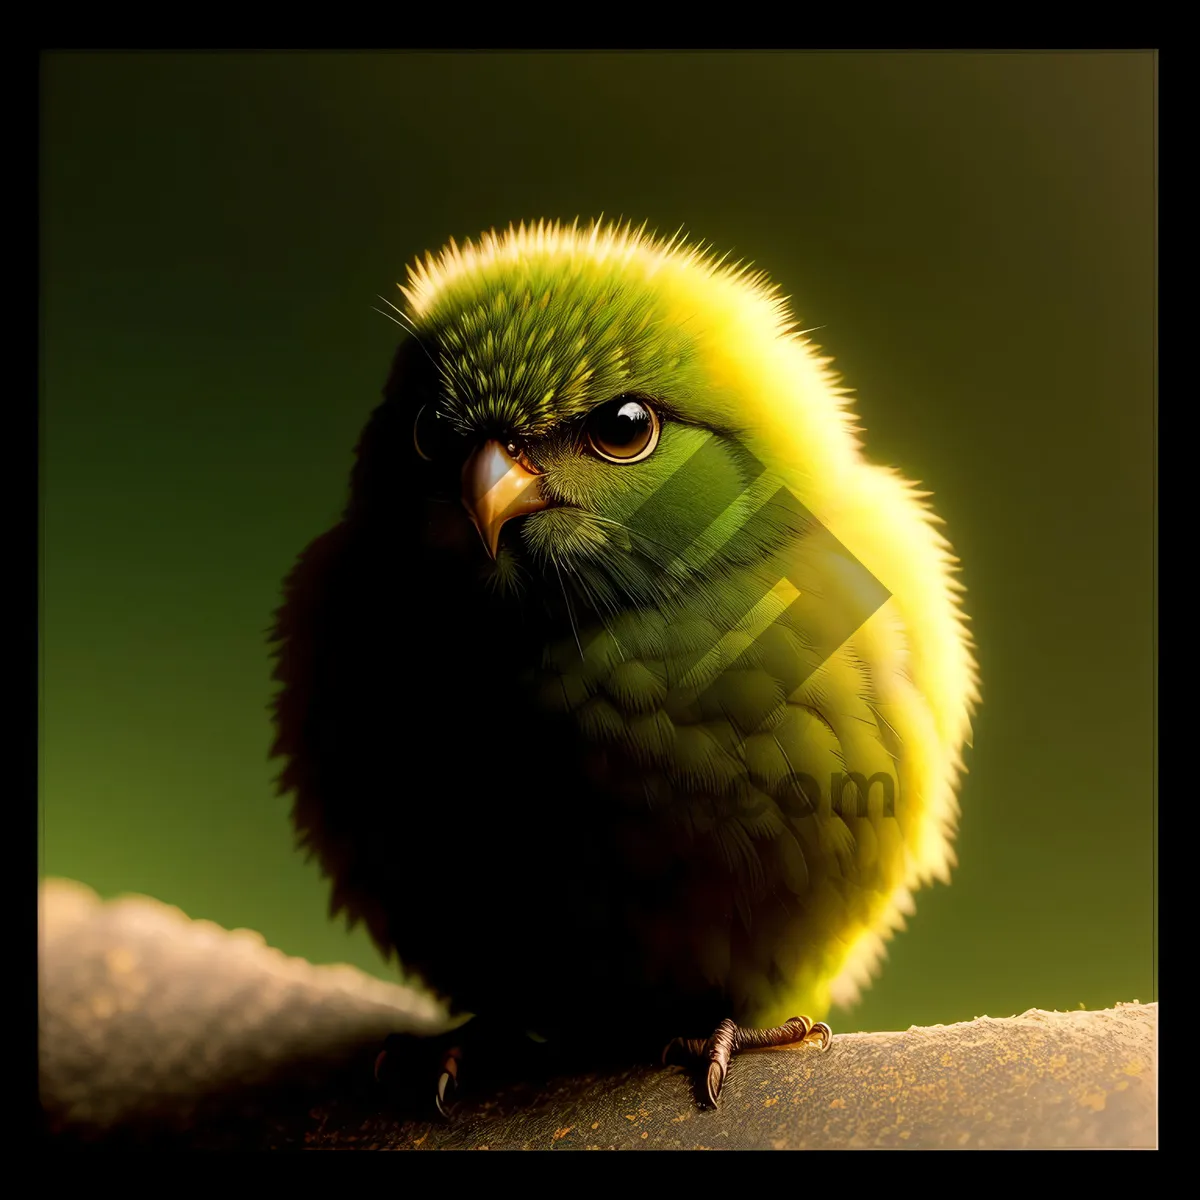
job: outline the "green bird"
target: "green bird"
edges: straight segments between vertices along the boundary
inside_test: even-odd
[[[382,396],[359,441],[343,519],[306,549],[288,580],[275,631],[277,755],[299,838],[331,882],[332,905],[454,1008],[567,1045],[650,1053],[697,1066],[707,1099],[715,1105],[733,1056],[743,1050],[832,1037],[824,1018],[867,986],[919,888],[951,872],[963,759],[979,689],[955,559],[924,494],[894,470],[867,461],[845,390],[767,279],[695,246],[624,225],[539,223],[449,246],[411,267],[391,313],[405,331]],[[458,1050],[441,1063],[436,1101],[445,1110],[457,1086]]]

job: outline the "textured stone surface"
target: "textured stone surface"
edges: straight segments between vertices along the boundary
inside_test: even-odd
[[[49,1124],[69,1145],[106,1139],[222,1148],[547,1149],[614,1148],[938,1148],[1153,1147],[1156,1143],[1157,1005],[1130,1004],[1099,1012],[1040,1013],[890,1033],[838,1034],[827,1055],[803,1046],[737,1058],[717,1112],[698,1110],[689,1080],[675,1069],[637,1068],[466,1097],[452,1126],[398,1119],[366,1082],[380,1040],[393,1031],[434,1032],[445,1024],[435,1003],[401,986],[378,982],[349,967],[316,967],[269,948],[256,933],[226,931],[143,897],[103,903],[81,886],[52,880],[42,894],[42,1096]]]
[[[40,1055],[43,1104],[52,1127],[92,1132],[136,1126],[182,1131],[242,1109],[253,1119],[280,1092],[292,1095],[325,1084],[337,1069],[374,1048],[392,1031],[432,1032],[445,1026],[445,1016],[431,1000],[401,986],[378,981],[349,966],[318,967],[269,947],[259,934],[246,930],[229,931],[207,921],[193,921],[176,908],[140,896],[102,903],[91,890],[70,881],[49,880],[42,887],[40,921]]]
[[[1029,1012],[1021,1016],[889,1033],[839,1035],[825,1056],[810,1048],[781,1049],[735,1060],[717,1112],[697,1110],[687,1081],[676,1073],[643,1068],[612,1075],[558,1081],[545,1090],[517,1087],[465,1110],[450,1128],[423,1122],[396,1123],[351,1107],[323,1106],[307,1143],[313,1147],[413,1149],[575,1149],[1150,1148],[1155,1144],[1155,1005],[1131,1005],[1098,1012]]]

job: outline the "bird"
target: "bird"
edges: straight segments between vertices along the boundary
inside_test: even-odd
[[[519,223],[417,257],[381,311],[402,328],[380,398],[361,428],[341,517],[302,551],[284,582],[272,632],[274,744],[296,840],[328,880],[331,915],[365,927],[378,949],[480,1029],[490,1022],[563,1046],[651,1055],[696,1071],[699,1103],[716,1105],[737,1054],[790,1044],[829,1048],[831,1008],[852,1005],[875,978],[920,889],[952,878],[963,778],[981,686],[959,564],[928,490],[870,455],[847,386],[766,272],[685,237],[600,219]],[[449,1114],[459,1087],[462,1037],[439,1065],[436,1107]]]

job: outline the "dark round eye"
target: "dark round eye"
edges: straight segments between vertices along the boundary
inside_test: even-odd
[[[427,404],[419,410],[413,426],[413,444],[419,456],[427,461],[433,462],[440,461],[461,450],[463,439],[448,421],[438,413],[434,406]]]
[[[611,400],[592,412],[587,421],[586,432],[590,446],[601,458],[614,463],[627,464],[642,461],[654,451],[659,440],[661,425],[658,416],[646,402],[634,396],[624,395]]]

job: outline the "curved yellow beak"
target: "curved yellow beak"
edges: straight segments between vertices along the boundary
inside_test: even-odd
[[[548,507],[549,502],[541,493],[539,475],[514,459],[499,441],[489,440],[469,457],[462,471],[462,500],[491,557],[496,558],[500,530],[507,520]]]

